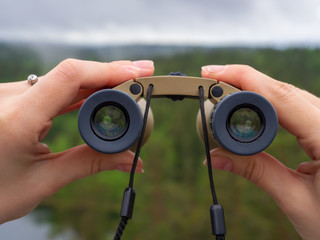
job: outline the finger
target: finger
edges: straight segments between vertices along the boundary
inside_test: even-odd
[[[0,85],[0,103],[3,103],[10,98],[18,96],[22,94],[32,86],[26,81],[18,81],[20,82],[2,83]]]
[[[276,110],[278,115],[280,124],[298,138],[299,142],[312,159],[320,159],[320,139],[319,137],[320,129],[317,124],[320,122],[320,109],[309,101],[312,97],[305,98],[306,93],[301,94],[302,90],[296,88],[292,85],[275,80],[248,66],[236,65],[228,65],[224,66],[207,66],[202,68],[202,75],[205,77],[215,78],[216,80],[225,82],[240,88],[243,90],[252,91],[256,92],[264,96],[272,103]]]
[[[252,91],[258,92],[258,93],[262,94],[264,85],[260,86],[261,81],[258,79],[266,79],[273,85],[275,80],[277,84],[284,84],[281,82],[279,82],[268,76],[248,66],[244,65],[210,65],[202,67],[202,77],[214,78],[219,81],[225,82],[237,87],[243,90]],[[320,108],[320,98],[319,98],[305,90],[297,88],[295,90],[304,97],[310,102],[318,108]],[[254,78],[260,78],[255,80],[254,84],[252,80]]]
[[[303,203],[304,201],[301,196],[307,196],[306,188],[303,181],[301,181],[302,178],[299,174],[285,166],[273,157],[263,152],[256,155],[248,156],[240,156],[230,153],[223,149],[214,149],[211,153],[213,167],[216,169],[227,170],[252,182],[265,191],[274,199],[285,212],[289,211],[289,209],[292,203],[292,199],[295,199],[295,204],[299,205],[299,198]],[[299,194],[302,194],[300,197]]]
[[[269,194],[276,202],[280,208],[288,217],[296,227],[298,232],[317,232],[312,224],[307,224],[305,223],[315,222],[319,215],[317,209],[319,209],[319,203],[316,199],[315,194],[315,189],[312,183],[313,179],[309,176],[289,169],[283,165],[273,157],[265,153],[261,153],[251,156],[239,156],[222,149],[216,149],[211,152],[214,167],[218,169],[223,169],[228,170],[249,180],[254,183]]]
[[[28,107],[32,106],[32,112],[33,116],[37,115],[37,119],[39,122],[50,120],[74,102],[77,97],[80,89],[93,89],[107,87],[112,87],[130,79],[133,79],[139,77],[152,75],[154,69],[152,61],[142,61],[130,62],[130,64],[126,65],[121,62],[104,63],[69,59],[61,63],[46,75],[41,78],[30,90],[25,92],[23,102]]]
[[[70,106],[69,106],[60,113],[58,114],[61,115],[79,109],[83,103],[85,99],[95,92],[102,89],[103,88],[97,88],[93,89],[80,89],[78,93],[78,94],[73,101]],[[127,65],[133,63],[130,61],[118,61],[115,63],[122,65]]]
[[[314,175],[319,172],[320,168],[320,161],[312,161],[310,162],[304,162],[299,165],[297,169],[297,171],[303,173],[303,174]]]
[[[18,96],[22,94],[29,89],[30,89],[31,85],[28,81],[24,80],[24,81],[5,83],[0,83],[0,102],[2,103],[6,100],[10,99],[10,98]],[[100,88],[98,89],[92,89],[80,90],[79,94],[78,95],[72,104],[76,103],[86,98],[96,91],[102,89]],[[120,65],[132,65],[132,61],[114,61],[114,63],[116,63]]]
[[[52,194],[62,187],[76,180],[107,170],[118,170],[130,173],[134,155],[130,150],[116,154],[105,154],[95,151],[86,145],[81,145],[60,153],[51,154],[50,159],[45,161],[43,168],[40,169],[44,175],[43,177],[49,181],[44,184],[50,186],[50,191],[49,195]],[[143,172],[143,165],[141,159],[139,159],[137,165],[136,172],[139,173]]]
[[[80,89],[77,95],[70,104],[69,106],[68,106],[57,115],[62,115],[69,112],[79,109],[85,100],[91,95],[97,91],[101,90],[101,88],[98,89],[96,88],[92,89]]]
[[[300,94],[315,106],[318,108],[320,108],[320,98],[316,96],[305,90],[298,89],[300,90]]]
[[[85,99],[81,101],[71,105],[72,106],[69,106],[60,113],[59,115],[62,115],[76,110],[80,109],[85,100]]]

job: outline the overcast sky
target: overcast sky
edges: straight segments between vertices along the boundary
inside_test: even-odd
[[[312,44],[320,45],[320,0],[180,0],[53,0],[0,0],[0,39],[19,41],[43,41],[79,44],[130,44],[134,43],[149,44],[157,43],[166,44],[221,45],[257,44],[261,45],[301,44],[305,45]]]
[[[0,0],[0,40],[13,41],[34,41],[75,44],[178,44],[217,46],[243,45],[263,45],[280,46],[295,45],[320,46],[320,0],[112,0]],[[22,239],[23,237],[12,234],[20,234],[29,239],[45,239],[44,235],[47,231],[44,226],[40,232],[39,227],[32,224],[28,217],[3,225],[0,232],[1,239]],[[29,232],[33,234],[31,238],[27,237]]]

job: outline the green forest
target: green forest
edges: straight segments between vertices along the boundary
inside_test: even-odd
[[[135,181],[136,199],[133,219],[128,223],[123,239],[139,240],[144,239],[162,240],[167,239],[183,240],[204,239],[212,239],[209,209],[212,201],[207,173],[207,168],[202,164],[205,157],[204,146],[197,134],[195,125],[199,104],[197,100],[187,99],[175,102],[168,99],[152,99],[151,105],[155,121],[154,128],[150,138],[141,150],[141,157],[144,163],[144,174],[136,174]],[[119,216],[123,192],[128,183],[129,175],[118,171],[108,171],[80,180],[65,187],[51,197],[42,202],[35,212],[35,220],[40,224],[44,222],[51,224],[51,237],[67,231],[72,233],[73,239],[86,240],[111,240],[120,220]],[[191,76],[200,76],[201,66],[211,64],[247,64],[276,79],[287,82],[318,95],[320,91],[320,49],[306,48],[291,48],[283,49],[261,48],[194,48],[170,54],[150,54],[140,46],[142,52],[128,55],[126,59],[136,60],[147,57],[155,62],[155,75],[164,75],[178,71]],[[230,173],[214,170],[214,178],[219,201],[224,206],[227,231],[226,239],[249,240],[291,240],[300,239],[291,224],[269,196],[252,183]],[[0,44],[0,60],[1,82],[24,80],[30,72],[39,75],[44,74],[56,65],[61,58],[46,60],[35,49],[16,45]],[[53,152],[58,152],[83,143],[78,131],[77,122],[77,111],[55,118],[53,126],[45,141]],[[296,168],[301,162],[309,160],[293,136],[280,127],[274,141],[266,150],[290,168]],[[99,61],[110,61],[107,50],[104,57],[96,52],[100,49],[79,48],[77,54],[66,56]]]

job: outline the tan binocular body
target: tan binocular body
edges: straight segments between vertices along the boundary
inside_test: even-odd
[[[153,85],[152,98],[157,97],[158,98],[165,97],[174,98],[174,96],[190,98],[199,98],[199,87],[202,86],[204,90],[204,96],[207,100],[205,102],[205,113],[208,132],[209,143],[211,149],[219,145],[213,136],[213,132],[209,126],[211,126],[211,113],[215,105],[220,102],[222,98],[232,93],[241,91],[241,90],[225,83],[212,79],[198,77],[178,76],[154,76],[152,77],[146,77],[128,81],[112,89],[114,89],[122,91],[130,95],[138,104],[143,114],[145,112],[146,100],[142,97],[146,97],[148,86]],[[149,111],[147,124],[143,144],[147,141],[151,134],[153,128],[154,120],[151,109]],[[199,109],[196,121],[196,127],[200,138],[203,142],[203,131],[200,113]],[[139,91],[132,92],[132,86],[136,86]],[[134,151],[136,147],[135,143],[130,149]]]

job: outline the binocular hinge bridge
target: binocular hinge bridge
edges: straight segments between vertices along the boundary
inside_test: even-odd
[[[138,101],[141,97],[145,97],[147,93],[148,86],[153,85],[154,87],[152,97],[159,97],[178,96],[190,98],[198,98],[199,94],[198,90],[201,85],[204,91],[204,97],[211,100],[214,104],[218,103],[222,98],[234,92],[238,92],[240,90],[228,84],[212,79],[198,77],[178,76],[155,76],[153,77],[149,77],[137,78],[137,79],[128,81],[114,88],[115,89],[125,92],[131,96],[134,100]]]

